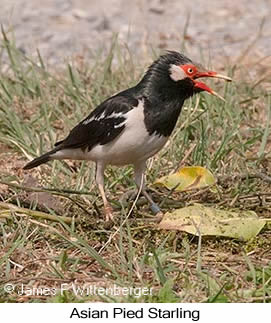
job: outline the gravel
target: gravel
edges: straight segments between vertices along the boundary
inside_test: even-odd
[[[1,5],[0,20],[6,30],[14,34],[18,48],[30,55],[34,55],[38,47],[42,56],[52,65],[61,63],[75,55],[84,55],[90,58],[102,48],[110,46],[114,33],[118,33],[118,37],[121,44],[127,44],[131,51],[139,55],[150,53],[151,49],[172,49],[179,50],[184,47],[189,56],[198,59],[203,54],[212,59],[221,56],[228,58],[240,57],[245,49],[257,38],[257,41],[248,53],[251,57],[256,55],[262,57],[270,55],[271,51],[271,4],[270,0],[249,1],[245,0],[205,0],[152,0],[148,1],[140,0],[131,1],[125,0],[42,0],[0,0]],[[260,24],[263,24],[262,30],[259,35]]]

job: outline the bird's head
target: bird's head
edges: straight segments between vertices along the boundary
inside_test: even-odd
[[[208,93],[216,96],[223,100],[225,100],[222,97],[204,83],[197,80],[200,78],[206,77],[217,78],[223,79],[227,81],[231,81],[230,77],[219,74],[216,72],[207,70],[200,65],[193,62],[185,56],[177,52],[173,51],[168,51],[167,54],[161,56],[150,66],[149,71],[151,78],[152,82],[156,79],[158,84],[160,81],[161,89],[166,83],[168,84],[167,89],[171,87],[182,92],[182,93],[186,98],[192,96],[193,94],[205,91]]]

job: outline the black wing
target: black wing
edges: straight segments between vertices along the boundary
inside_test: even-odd
[[[95,145],[99,144],[103,145],[115,139],[125,128],[126,113],[132,109],[133,107],[138,105],[138,100],[129,96],[125,95],[127,93],[123,92],[108,99],[101,104],[76,126],[71,131],[67,138],[62,141],[56,143],[59,149],[72,148],[79,148],[91,150]]]

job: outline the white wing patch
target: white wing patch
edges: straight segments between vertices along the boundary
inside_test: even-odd
[[[83,121],[82,124],[86,125],[93,121],[95,118],[96,117],[93,117],[89,118]]]
[[[105,113],[104,111],[101,115],[97,116],[92,116],[92,117],[87,119],[82,122],[82,124],[86,125],[95,120],[98,121],[104,119],[124,117],[126,113],[125,114],[121,112],[118,113],[114,112],[113,112],[109,115],[105,115]],[[119,127],[123,124],[116,126],[115,127],[115,128]]]

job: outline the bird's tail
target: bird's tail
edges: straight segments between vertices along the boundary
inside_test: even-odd
[[[56,148],[36,158],[30,162],[26,164],[23,168],[25,170],[27,170],[36,167],[53,159],[54,158],[51,158],[53,154],[59,150],[59,149],[57,146]]]

